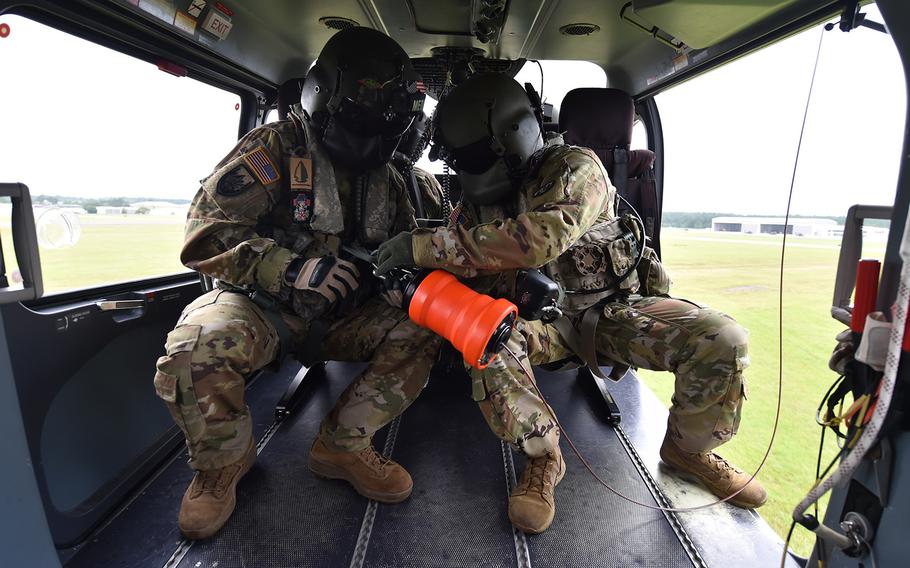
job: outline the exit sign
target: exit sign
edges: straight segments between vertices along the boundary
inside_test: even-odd
[[[221,40],[225,39],[230,31],[232,26],[231,19],[225,14],[217,10],[210,10],[204,21],[201,29],[216,36]]]

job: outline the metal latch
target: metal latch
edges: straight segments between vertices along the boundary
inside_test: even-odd
[[[95,303],[95,305],[102,311],[123,310],[142,309],[145,305],[145,300],[127,299],[129,300],[102,300]]]

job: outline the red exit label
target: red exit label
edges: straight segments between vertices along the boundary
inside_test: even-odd
[[[207,16],[203,24],[202,29],[218,37],[219,39],[224,40],[229,33],[232,27],[232,23],[230,18],[224,14],[216,10],[211,10]]]

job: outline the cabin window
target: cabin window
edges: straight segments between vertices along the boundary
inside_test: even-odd
[[[280,120],[277,108],[271,108],[267,113],[263,124],[267,124],[279,121]]]
[[[0,92],[0,109],[4,109],[0,150],[0,182],[21,182],[30,187],[41,245],[40,252],[46,294],[143,279],[186,271],[179,261],[186,211],[200,183],[236,142],[240,113],[240,96],[192,79],[161,72],[156,66],[19,16],[2,14],[0,21],[10,32],[0,39],[4,87]],[[0,233],[8,272],[17,277],[9,223],[9,203],[0,203]]]
[[[642,120],[636,117],[633,127],[630,149],[649,149],[648,143],[647,130]]]
[[[596,64],[585,61],[542,60],[539,67],[536,61],[527,61],[515,76],[515,80],[522,84],[530,83],[543,98],[543,102],[552,104],[558,109],[566,93],[572,89],[584,87],[605,87],[606,77],[603,69]],[[429,146],[416,165],[434,174],[444,174],[444,166],[442,161],[431,162],[428,157]],[[425,101],[424,112],[431,117],[437,104],[436,100],[428,96]],[[552,118],[558,122],[558,113]]]
[[[789,223],[783,221],[822,24],[683,83],[656,96],[664,138],[662,258],[673,278],[672,294],[727,312],[750,331],[749,353],[751,364],[745,373],[749,391],[740,433],[719,452],[747,471],[754,472],[768,443],[776,404],[778,373],[778,302],[782,240],[786,233],[787,243],[783,281],[783,388],[780,432],[771,457],[760,478],[773,498],[760,511],[763,518],[784,538],[790,525],[792,508],[815,476],[815,455],[808,456],[808,447],[818,447],[819,431],[814,419],[817,404],[836,375],[828,369],[827,361],[844,326],[829,316],[845,215],[852,204],[892,205],[901,157],[906,101],[903,70],[891,37],[863,27],[847,33],[835,29],[824,34],[796,172]],[[863,257],[883,259],[888,235],[887,222],[866,221],[863,238]],[[668,404],[674,385],[664,374],[643,372],[639,375]],[[808,531],[796,531],[790,546],[807,557],[814,541]],[[838,449],[828,437],[821,462],[828,463]],[[862,8],[872,21],[883,21],[874,4]]]

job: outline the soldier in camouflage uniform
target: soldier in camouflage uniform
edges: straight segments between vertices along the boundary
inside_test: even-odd
[[[745,392],[743,369],[748,365],[747,332],[727,315],[667,296],[669,281],[652,251],[646,247],[636,273],[624,270],[632,259],[623,256],[624,241],[609,242],[618,271],[627,273],[618,288],[602,291],[587,305],[578,305],[580,296],[568,297],[562,304],[569,327],[519,319],[507,346],[518,358],[502,353],[482,372],[472,368],[473,394],[492,430],[502,439],[520,447],[530,460],[509,502],[509,516],[515,526],[529,533],[541,532],[551,524],[555,512],[554,489],[566,470],[559,449],[559,430],[553,414],[534,386],[530,366],[556,362],[583,355],[576,335],[587,313],[592,312],[595,359],[675,373],[676,387],[661,455],[664,462],[700,477],[713,492],[724,497],[743,489],[731,502],[746,507],[760,506],[767,496],[759,484],[710,451],[735,435]],[[576,246],[597,228],[616,222],[614,211],[615,190],[597,156],[587,149],[556,144],[544,147],[534,106],[519,85],[503,75],[476,75],[455,89],[437,108],[437,142],[441,156],[458,172],[464,195],[448,227],[399,234],[380,248],[378,274],[404,264],[449,270],[478,290],[500,297],[512,294],[518,270],[542,267],[551,274],[565,261],[595,273],[611,260],[592,258],[605,249],[600,242],[594,251]]]
[[[217,279],[218,287],[188,305],[166,342],[166,354],[157,361],[156,390],[185,434],[191,467],[197,471],[182,501],[178,524],[187,538],[204,538],[216,533],[234,510],[236,484],[256,458],[249,411],[244,402],[245,377],[279,358],[283,327],[292,352],[311,360],[369,361],[367,369],[350,384],[323,422],[310,454],[309,467],[321,477],[346,479],[364,496],[386,502],[399,502],[410,495],[413,481],[403,467],[377,454],[371,443],[372,435],[408,407],[424,386],[441,341],[430,332],[417,327],[400,311],[376,296],[370,286],[370,268],[343,259],[342,244],[373,248],[390,236],[417,226],[402,176],[388,163],[399,139],[422,106],[424,96],[406,54],[392,39],[365,27],[338,32],[326,45],[304,84],[302,100],[288,120],[269,124],[249,132],[204,181],[190,208],[181,260],[188,267]],[[424,195],[441,195],[433,176],[420,178]],[[268,302],[252,302],[252,289]]]

